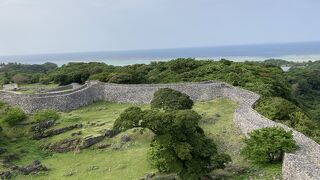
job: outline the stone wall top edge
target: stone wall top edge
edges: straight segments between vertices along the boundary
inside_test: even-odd
[[[119,84],[113,83],[99,82],[99,84],[104,85],[112,86],[129,87],[154,87],[171,86],[178,86],[195,85],[220,85],[233,86],[229,84],[224,82],[216,81],[204,81],[202,82],[190,82],[172,83],[168,83],[150,84]]]
[[[6,94],[13,97],[28,98],[47,98],[52,97],[67,96],[84,91],[92,87],[92,85],[88,86],[89,85],[84,85],[80,87],[79,88],[68,91],[64,91],[51,93],[31,94],[19,94],[10,92],[6,92],[2,91],[0,93],[5,94]]]
[[[71,90],[65,91],[48,92],[46,93],[29,94],[21,94],[12,92],[4,91],[0,91],[0,93],[5,94],[12,95],[12,96],[29,97],[33,98],[42,97],[46,97],[62,95],[66,95],[71,94],[75,92],[78,92],[91,86],[87,84],[85,84],[77,88]]]
[[[92,81],[90,81],[85,84],[75,89],[70,90],[66,91],[51,92],[47,93],[31,94],[21,94],[10,92],[4,91],[0,91],[0,93],[5,94],[7,94],[11,96],[16,96],[28,98],[41,98],[57,96],[64,96],[73,94],[87,89],[93,86],[99,85],[103,86],[116,87],[142,87],[151,88],[156,87],[154,88],[161,87],[168,87],[172,86],[173,87],[177,87],[201,85],[215,85],[219,86],[221,85],[227,87],[233,87],[233,86],[229,84],[224,82],[214,81],[194,82],[186,83],[177,83],[157,84],[123,84],[107,83],[98,81],[94,81],[97,83],[92,83]]]

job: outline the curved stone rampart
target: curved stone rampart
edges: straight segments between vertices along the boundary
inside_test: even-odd
[[[276,126],[280,126],[288,130],[292,130],[295,139],[299,145],[299,149],[293,153],[285,153],[282,170],[284,179],[292,180],[311,179],[320,179],[320,146],[315,142],[301,133],[294,130],[282,124],[277,123],[266,118],[252,108],[260,96],[254,93],[225,83],[217,82],[190,83],[178,84],[152,84],[124,85],[104,83],[92,81],[80,87],[71,91],[32,95],[25,95],[0,92],[0,100],[6,101],[10,104],[19,106],[28,113],[32,113],[40,109],[50,108],[62,111],[70,110],[87,105],[95,101],[103,100],[116,102],[135,103],[149,103],[153,97],[154,92],[161,88],[171,88],[188,94],[192,99],[197,101],[210,100],[222,97],[228,98],[233,101],[237,102],[239,105],[234,114],[234,122],[240,129],[246,135],[254,130],[265,127]]]

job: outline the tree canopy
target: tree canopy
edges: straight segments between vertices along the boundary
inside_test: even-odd
[[[174,110],[191,109],[193,105],[193,102],[187,94],[168,88],[162,88],[155,92],[154,95],[153,99],[151,102],[151,108],[156,108],[166,110]]]
[[[295,150],[297,146],[295,141],[293,138],[292,132],[286,132],[283,128],[277,127],[266,127],[252,132],[249,134],[249,138],[245,138],[245,146],[240,153],[249,159],[255,162],[267,162],[282,161],[283,156],[285,152],[291,152]]]
[[[176,105],[184,110],[171,109],[167,111],[160,110],[164,106],[156,106],[152,109],[146,110],[142,110],[138,107],[132,107],[123,111],[115,122],[113,128],[116,130],[124,131],[133,128],[145,128],[150,130],[154,133],[154,137],[150,145],[149,153],[148,154],[153,166],[154,166],[161,172],[172,173],[176,173],[183,179],[198,179],[204,174],[218,168],[224,168],[225,164],[231,160],[230,156],[218,153],[215,143],[210,139],[206,137],[203,130],[199,125],[200,115],[188,107],[180,106],[186,103],[183,101],[177,101]],[[166,97],[173,97],[172,94],[176,94],[176,91],[165,89],[167,93],[173,93]]]
[[[2,84],[14,81],[22,83],[35,83],[39,82],[45,84],[53,82],[61,85],[65,85],[74,82],[83,83],[89,79],[107,82],[125,84],[158,83],[195,82],[214,80],[222,81],[253,91],[261,95],[261,103],[256,104],[256,109],[262,114],[273,120],[284,122],[291,127],[303,132],[318,142],[320,142],[320,104],[319,75],[320,61],[311,62],[292,62],[276,59],[270,59],[263,62],[234,62],[224,59],[219,61],[207,60],[197,60],[190,58],[179,58],[166,62],[152,62],[149,64],[136,64],[124,66],[114,66],[96,62],[84,63],[71,63],[58,67],[54,64],[50,63],[46,63],[41,65],[27,65],[12,63],[2,65],[0,69],[0,81]],[[271,107],[280,107],[283,111],[279,112],[273,116],[268,110],[277,109]],[[291,67],[289,72],[283,72],[280,66],[286,65]],[[303,114],[304,119],[310,119],[306,121],[299,120],[297,114]],[[295,125],[297,121],[300,121],[299,128]],[[316,127],[310,130],[309,127]],[[311,136],[308,131],[312,131]]]

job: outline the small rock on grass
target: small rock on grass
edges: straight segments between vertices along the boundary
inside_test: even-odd
[[[8,150],[5,148],[0,147],[0,155],[6,152]]]
[[[87,170],[90,171],[99,169],[99,167],[94,165],[92,165],[88,167]]]
[[[64,176],[72,176],[78,172],[72,169],[71,170],[65,173]]]
[[[123,144],[127,142],[131,141],[131,137],[125,134],[125,136],[124,134],[121,138],[121,143]]]
[[[23,174],[26,175],[31,174],[35,174],[41,171],[48,171],[48,168],[46,166],[42,165],[40,161],[35,161],[31,164],[23,167],[18,167],[18,171]]]
[[[6,179],[10,179],[12,175],[10,171],[6,171],[4,172],[0,172],[0,176],[2,180]]]
[[[110,144],[100,144],[96,147],[99,149],[104,149],[112,145]]]

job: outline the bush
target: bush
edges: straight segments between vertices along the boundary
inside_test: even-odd
[[[0,101],[0,116],[2,116],[6,114],[10,107],[7,103]]]
[[[5,117],[4,120],[6,122],[11,126],[13,126],[17,124],[17,123],[22,121],[26,119],[27,117],[25,113],[19,108],[17,107],[13,107],[15,108],[10,108],[7,112]]]
[[[133,76],[131,74],[127,73],[118,73],[120,74],[116,74],[112,75],[108,82],[110,83],[125,84],[129,84],[133,83]]]
[[[256,110],[263,115],[272,120],[278,120],[285,121],[290,119],[289,115],[292,113],[299,111],[301,111],[301,109],[291,102],[283,98],[277,97],[270,97],[266,98],[261,98],[258,103],[256,107]]]
[[[283,156],[285,152],[291,152],[295,150],[297,146],[295,141],[293,138],[292,132],[286,132],[283,128],[277,127],[267,127],[257,130],[256,130],[249,134],[250,137],[245,139],[245,147],[241,150],[241,154],[250,160],[260,163],[267,162],[282,161]]]
[[[42,110],[41,110],[37,112],[33,115],[33,120],[37,122],[40,122],[48,120],[56,120],[60,118],[60,116],[55,110],[49,109],[44,109]]]
[[[13,81],[18,84],[25,84],[30,83],[30,79],[29,75],[25,74],[17,74],[12,77],[12,81]]]
[[[193,105],[193,102],[187,94],[168,88],[163,88],[154,93],[154,97],[152,101],[151,102],[151,108],[156,108],[166,110],[178,110],[191,109]]]

